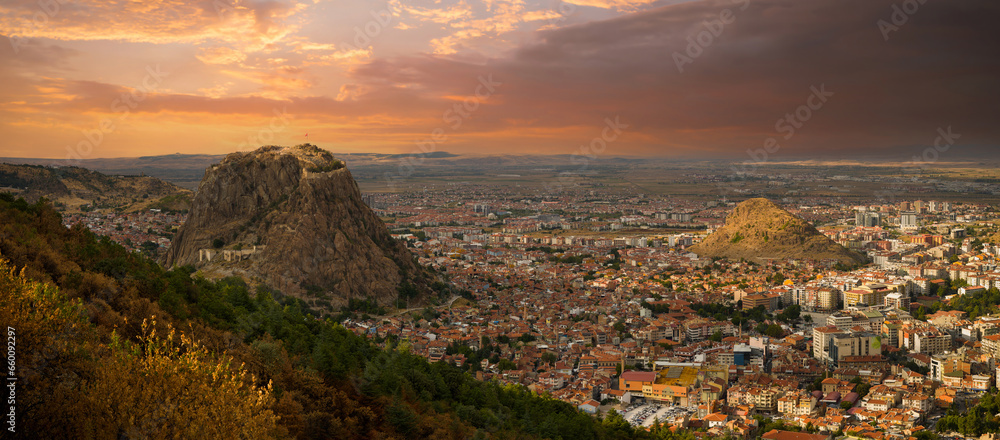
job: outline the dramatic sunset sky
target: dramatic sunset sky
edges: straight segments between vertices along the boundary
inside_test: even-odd
[[[68,154],[89,158],[182,153],[224,153],[269,144],[313,143],[335,152],[419,153],[416,142],[438,135],[438,142],[423,148],[460,153],[569,154],[603,134],[607,118],[626,125],[602,154],[742,158],[774,136],[771,158],[842,157],[877,154],[907,159],[933,143],[941,127],[962,135],[951,152],[957,156],[998,149],[1000,125],[996,122],[1000,99],[1000,5],[994,0],[758,0],[331,0],[2,0],[0,8],[0,156],[63,158]],[[778,124],[790,112],[806,119]],[[809,98],[820,87],[833,95]]]

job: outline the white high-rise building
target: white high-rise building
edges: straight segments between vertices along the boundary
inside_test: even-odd
[[[900,212],[900,225],[901,229],[908,230],[914,230],[918,228],[917,216],[915,212],[910,211],[908,212]]]

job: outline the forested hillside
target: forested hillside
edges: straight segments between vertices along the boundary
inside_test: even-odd
[[[532,395],[520,387],[481,382],[457,368],[443,363],[430,364],[408,352],[405,342],[382,349],[333,322],[312,316],[301,302],[264,287],[252,289],[236,278],[212,282],[194,276],[187,266],[169,271],[137,253],[132,253],[82,227],[63,228],[58,213],[45,203],[31,204],[4,194],[0,198],[0,323],[17,332],[18,409],[17,430],[23,438],[149,438],[454,439],[477,438],[527,439],[540,438],[589,439],[675,438],[670,430],[635,431],[616,413],[602,420],[580,413],[568,404]]]

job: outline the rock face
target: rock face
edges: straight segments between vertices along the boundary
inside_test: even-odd
[[[845,264],[856,264],[866,260],[863,256],[851,251],[826,237],[806,221],[790,213],[764,198],[756,198],[743,201],[728,215],[724,226],[710,235],[702,242],[688,249],[700,256],[755,260],[770,258],[783,259],[787,258],[823,260],[836,260]]]
[[[397,299],[399,285],[405,280],[426,286],[426,274],[403,244],[391,238],[385,225],[364,203],[356,183],[347,169],[328,152],[310,144],[296,147],[264,147],[250,153],[234,153],[207,170],[193,201],[188,220],[179,230],[165,258],[166,266],[193,265],[209,274],[236,275],[255,281],[261,281],[285,293],[308,299],[320,298],[323,305],[339,305],[351,298],[372,298],[385,305]]]

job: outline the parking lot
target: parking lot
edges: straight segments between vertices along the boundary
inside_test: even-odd
[[[634,404],[627,407],[625,411],[625,419],[634,426],[643,426],[647,427],[651,426],[654,420],[658,419],[662,422],[685,414],[691,411],[686,408],[673,406],[666,404],[658,404],[653,403],[649,404]]]

